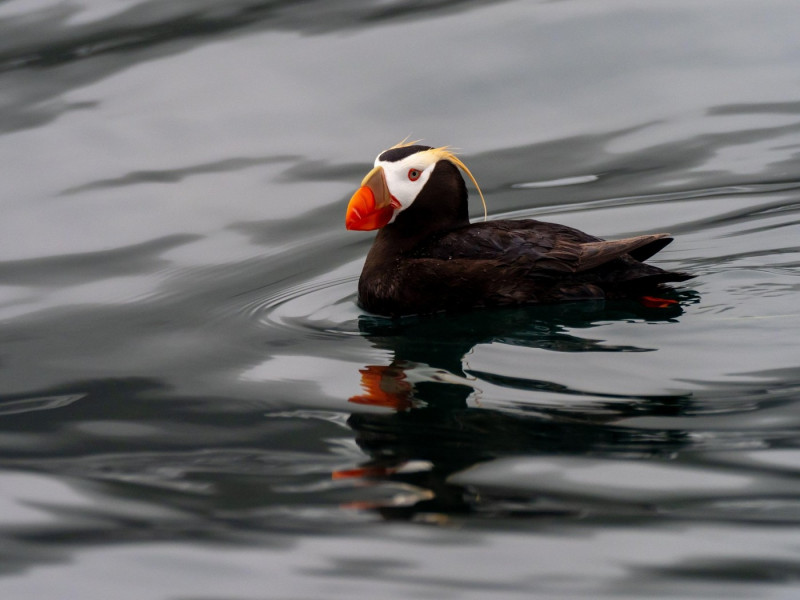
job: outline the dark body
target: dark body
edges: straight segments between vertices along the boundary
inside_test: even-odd
[[[463,310],[480,307],[537,304],[643,295],[665,282],[685,281],[693,276],[684,273],[668,272],[643,262],[673,240],[666,234],[654,234],[613,241],[605,241],[570,227],[533,220],[503,220],[469,224],[467,212],[467,190],[458,169],[448,161],[441,161],[413,204],[380,230],[368,255],[359,282],[359,304],[370,312],[390,316],[430,313],[447,310]]]

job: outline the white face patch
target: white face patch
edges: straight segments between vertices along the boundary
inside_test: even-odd
[[[384,170],[387,186],[393,198],[400,204],[400,208],[396,209],[392,221],[401,212],[411,206],[430,177],[437,161],[437,157],[427,152],[421,152],[413,154],[398,161],[382,161],[376,158],[373,166],[381,166]]]

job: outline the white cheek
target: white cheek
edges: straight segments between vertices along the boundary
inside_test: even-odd
[[[431,167],[422,172],[418,180],[412,182],[406,177],[405,183],[408,189],[408,198],[407,202],[401,202],[402,206],[401,211],[409,208],[424,187],[430,176],[433,169]]]
[[[383,163],[388,188],[393,197],[400,203],[401,207],[397,209],[395,215],[411,206],[429,178],[433,169],[433,165],[423,170],[419,178],[412,182],[408,177],[408,171],[414,167],[409,162],[409,165],[403,164],[406,161],[400,161],[397,163]]]

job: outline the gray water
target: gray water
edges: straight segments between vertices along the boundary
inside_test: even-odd
[[[795,598],[800,592],[800,100],[800,12],[796,1],[435,1],[0,0],[0,531],[0,595],[10,599],[217,600],[379,598]],[[662,310],[629,303],[590,303],[388,321],[365,314],[355,303],[356,282],[373,234],[344,231],[344,207],[377,153],[408,136],[457,147],[484,189],[491,219],[533,217],[567,224],[607,238],[669,230],[677,239],[652,262],[698,276],[673,291],[681,305]]]

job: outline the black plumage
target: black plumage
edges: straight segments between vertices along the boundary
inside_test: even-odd
[[[409,206],[396,214],[394,221],[381,227],[366,260],[358,285],[359,304],[366,310],[382,315],[395,316],[484,307],[550,303],[593,299],[635,297],[652,293],[661,283],[685,281],[693,276],[685,273],[667,271],[643,262],[672,241],[668,234],[660,233],[607,242],[568,226],[532,220],[501,220],[469,224],[467,190],[459,169],[447,159],[437,160],[427,181]],[[430,149],[426,146],[405,146],[384,152],[378,160],[393,162]]]

